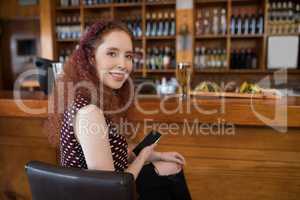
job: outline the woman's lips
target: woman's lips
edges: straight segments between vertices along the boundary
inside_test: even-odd
[[[117,81],[123,81],[125,77],[125,73],[111,72],[109,72],[109,73],[114,80]]]

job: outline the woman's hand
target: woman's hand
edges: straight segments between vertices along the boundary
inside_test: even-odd
[[[155,155],[159,158],[158,160],[153,162],[153,164],[155,167],[156,173],[161,176],[163,176],[175,174],[179,173],[182,169],[186,162],[183,156],[180,154],[176,152],[155,152]]]
[[[161,152],[159,158],[160,156],[160,160],[168,162],[172,162],[176,163],[180,165],[185,165],[186,162],[184,157],[180,154],[177,152]]]
[[[141,150],[140,154],[137,156],[140,157],[144,160],[144,162],[151,160],[151,157],[154,153],[154,148],[156,147],[156,143],[153,144],[149,146],[147,146]]]

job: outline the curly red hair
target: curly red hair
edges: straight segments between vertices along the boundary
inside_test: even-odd
[[[132,33],[125,24],[117,21],[99,21],[90,26],[80,39],[79,44],[73,52],[68,61],[64,66],[64,73],[57,79],[51,94],[49,101],[52,107],[52,111],[48,112],[48,119],[45,124],[48,137],[51,144],[57,146],[59,142],[59,135],[62,123],[63,111],[70,107],[73,102],[76,95],[80,95],[91,101],[91,92],[85,88],[82,87],[76,88],[76,91],[70,92],[70,85],[73,86],[83,81],[90,83],[97,87],[97,102],[94,103],[104,111],[109,110],[115,110],[120,108],[129,102],[130,86],[128,79],[119,90],[113,90],[103,85],[103,89],[99,88],[100,82],[95,65],[91,60],[94,59],[96,49],[101,43],[104,36],[113,31],[122,31],[128,34],[133,42],[133,37]],[[111,119],[115,123],[120,123],[121,118],[126,117],[126,110],[123,111],[116,114],[105,114],[105,116]],[[103,94],[103,102],[98,101]],[[62,105],[64,109],[60,109]],[[63,96],[61,93],[63,90]]]

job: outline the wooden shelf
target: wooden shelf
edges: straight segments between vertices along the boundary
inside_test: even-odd
[[[229,69],[229,71],[228,69],[229,73],[235,73],[239,74],[240,73],[242,74],[247,73],[245,74],[254,73],[266,73],[267,71],[260,69]]]
[[[91,9],[106,8],[110,8],[114,5],[110,3],[106,3],[108,4],[102,4],[88,5],[84,5],[83,8],[86,9]]]
[[[115,3],[114,2],[113,7],[117,8],[121,8],[136,7],[140,7],[144,4],[140,3]]]
[[[80,10],[80,6],[64,6],[66,7],[59,6],[61,7],[57,7],[56,10],[59,11],[74,10]]]
[[[176,36],[146,36],[145,38],[148,40],[175,40],[176,38]]]
[[[236,39],[245,39],[258,38],[262,38],[265,36],[263,35],[259,35],[257,34],[253,35],[247,34],[249,35],[230,35],[231,38]]]
[[[227,37],[227,35],[199,35],[194,37],[197,39],[226,39]]]
[[[213,69],[209,68],[211,69],[195,69],[194,72],[196,73],[200,73],[217,74],[271,74],[279,70],[281,69],[270,69],[266,70],[258,69],[226,69],[228,68],[220,69]],[[300,74],[300,69],[289,69],[287,70],[288,74]]]
[[[135,37],[133,38],[135,41],[139,40],[143,40],[143,37]]]
[[[175,69],[158,69],[156,70],[146,69],[146,73],[165,73],[163,74],[168,73],[175,73]]]
[[[257,3],[265,3],[263,1],[259,0],[231,0],[233,4],[234,3],[252,3],[250,4]]]
[[[257,47],[257,58],[259,69],[230,69],[230,67],[224,68],[216,68],[194,69],[194,73],[220,74],[220,76],[228,74],[248,74],[251,76],[274,73],[276,70],[270,70],[266,69],[267,42],[267,37],[274,36],[300,36],[300,34],[268,34],[268,11],[266,8],[266,1],[252,0],[194,0],[194,11],[197,12],[197,8],[199,8],[203,5],[205,7],[219,7],[226,8],[226,22],[228,26],[230,24],[230,18],[232,13],[232,9],[241,6],[264,6],[263,9],[265,20],[265,34],[245,35],[240,35],[230,34],[230,28],[228,27],[227,30],[228,34],[220,35],[221,34],[215,35],[211,34],[207,35],[196,35],[194,31],[194,39],[193,37],[194,44],[204,42],[204,47],[207,42],[207,48],[221,47],[227,50],[227,62],[230,63],[231,50],[234,48],[247,48],[248,44],[251,47]],[[143,35],[145,32],[147,19],[146,18],[146,13],[154,10],[165,9],[176,12],[176,1],[168,2],[147,2],[147,0],[142,1],[137,3],[113,3],[89,5],[84,5],[72,7],[57,7],[55,11],[60,12],[69,10],[80,11],[82,23],[60,23],[55,25],[83,25],[90,22],[85,22],[85,17],[86,13],[92,13],[94,8],[96,13],[98,9],[106,9],[105,12],[108,11],[111,18],[115,18],[118,17],[118,11],[126,11],[127,7],[129,16],[131,12],[134,13],[137,9],[141,14]],[[176,46],[176,36],[144,36],[133,38],[146,52],[147,45],[153,43],[153,44],[166,43]],[[143,66],[143,68],[134,70],[134,73],[137,73],[161,75],[175,73],[175,69],[161,69],[153,70],[147,69],[147,66]],[[72,45],[76,43],[80,40],[78,39],[57,40],[55,42],[67,45]],[[300,69],[291,69],[287,70],[289,74],[300,74]],[[196,15],[195,13],[192,23],[195,25]],[[60,52],[57,49],[56,52]]]
[[[289,34],[268,34],[268,37],[277,36],[300,36],[300,33],[293,33]]]
[[[300,68],[296,69],[287,69],[288,74],[300,74]],[[271,73],[273,73],[280,70],[281,69],[268,69],[267,71]]]
[[[176,1],[172,2],[146,2],[145,5],[148,6],[176,6]]]
[[[208,68],[206,69],[194,69],[194,72],[197,73],[228,73],[228,69],[226,68],[212,69],[214,68]]]
[[[227,3],[228,0],[195,0],[195,3],[198,4],[213,3]]]
[[[135,69],[134,68],[133,73],[142,73],[143,71],[143,69]]]

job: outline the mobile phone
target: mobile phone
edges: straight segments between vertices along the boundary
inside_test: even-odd
[[[138,153],[139,154],[141,150],[147,146],[149,146],[153,144],[158,142],[161,136],[162,135],[158,132],[153,130],[133,149],[133,151],[137,157]]]

